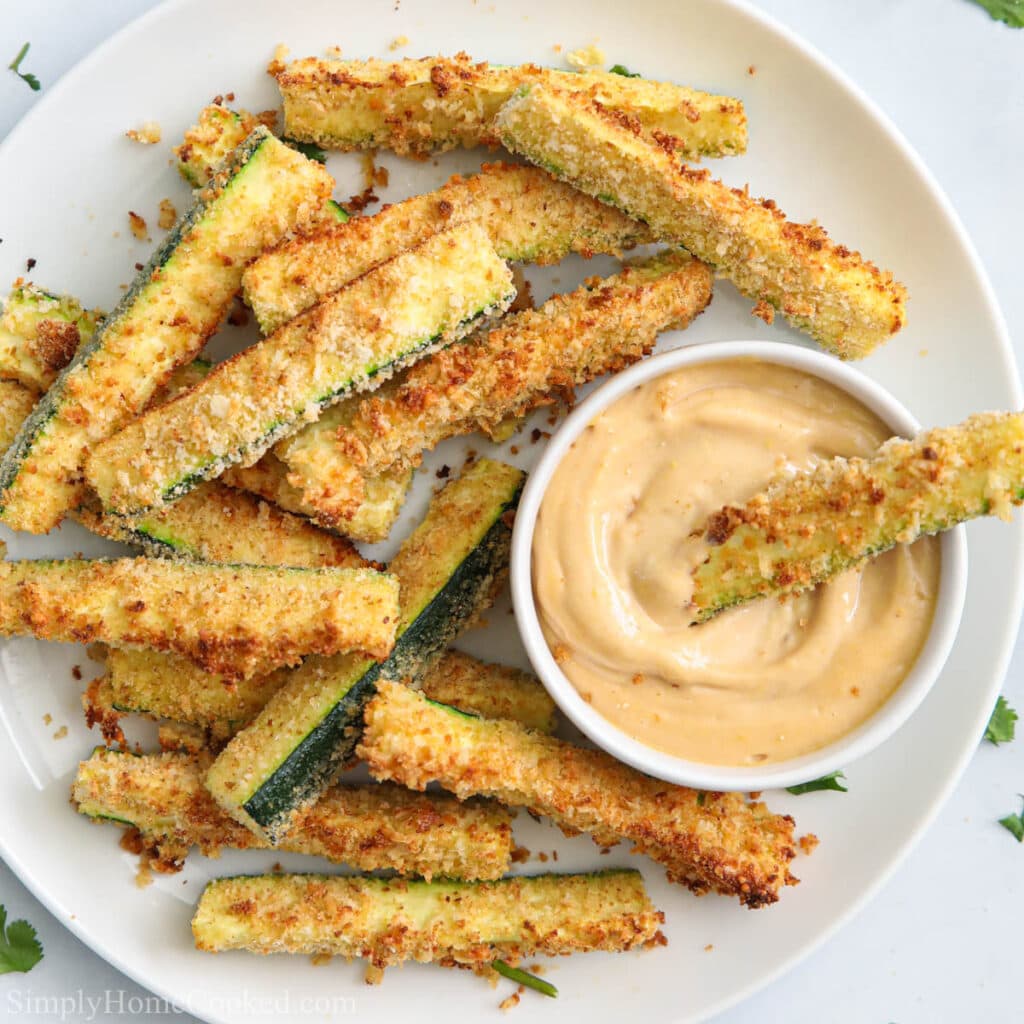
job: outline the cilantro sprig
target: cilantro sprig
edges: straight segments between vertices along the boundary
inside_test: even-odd
[[[627,67],[621,64],[615,64],[609,69],[610,73],[629,78],[637,78],[641,77],[640,73],[631,72]]]
[[[526,971],[512,967],[503,960],[498,959],[493,961],[491,965],[494,970],[501,975],[524,986],[532,989],[546,996],[554,998],[558,997],[558,989],[553,985]]]
[[[971,0],[986,10],[993,19],[1002,22],[1011,27],[1019,28],[1024,27],[1024,0]]]
[[[800,795],[811,792],[827,790],[847,792],[847,787],[841,783],[846,778],[842,771],[838,770],[820,778],[786,788],[788,792],[794,795]]]
[[[13,71],[34,91],[39,91],[41,87],[39,80],[34,74],[22,72],[20,69],[20,65],[30,49],[30,42],[25,42],[15,58],[8,66],[9,70]]]
[[[1015,736],[1015,724],[1018,719],[1018,714],[1006,701],[1001,695],[997,700],[984,734],[984,739],[995,745],[1012,741]]]
[[[6,922],[7,914],[5,907],[0,904],[0,974],[16,972],[27,973],[43,958],[43,948],[37,937],[35,928],[24,920],[13,921],[8,927]]]
[[[1000,819],[998,823],[1008,830],[1018,842],[1024,842],[1024,796],[1022,796],[1022,811],[1018,814],[1012,814]]]

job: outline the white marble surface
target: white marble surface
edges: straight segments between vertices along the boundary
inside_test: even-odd
[[[1017,1021],[1024,1018],[1019,999],[1019,923],[1024,914],[1024,850],[994,821],[1019,806],[1017,792],[1024,789],[1024,738],[1008,748],[982,747],[933,827],[875,900],[853,922],[796,969],[720,1019],[717,1024],[915,1022]],[[1021,286],[1020,239],[1024,238],[1024,30],[1009,30],[965,0],[759,0],[757,5],[799,32],[863,87],[910,139],[951,197],[972,236],[1001,301],[1020,361],[1024,354],[1024,290]],[[31,974],[0,976],[0,1021],[59,1021],[191,1019],[171,1012],[87,949],[51,916],[0,861],[0,899],[11,919],[26,917],[38,927],[47,957]],[[70,0],[0,0],[0,68],[29,40],[33,47],[23,69],[37,75],[45,88],[123,24],[154,5],[151,0],[106,0],[99,4]],[[37,96],[11,73],[0,71],[0,139],[31,106]],[[1020,641],[1004,688],[1012,703],[1024,706],[1024,645]],[[685,11],[685,0],[665,1],[668,16]],[[53,158],[65,158],[56,136]]]

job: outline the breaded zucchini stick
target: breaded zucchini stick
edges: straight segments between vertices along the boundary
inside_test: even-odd
[[[360,567],[366,564],[349,540],[318,528],[306,519],[285,511],[254,496],[213,481],[202,485],[171,505],[135,518],[102,515],[97,504],[88,503],[73,513],[73,517],[97,535],[141,547],[149,556],[187,558],[212,562],[255,565]]]
[[[86,490],[81,471],[85,453],[137,415],[176,368],[192,359],[219,325],[238,289],[244,263],[306,221],[328,199],[334,182],[324,169],[273,138],[263,127],[256,129],[205,189],[197,193],[192,207],[174,227],[113,312],[103,319],[90,343],[81,347],[27,420],[0,463],[0,519],[11,528],[44,534],[80,503]]]
[[[479,223],[502,259],[546,264],[559,261],[572,251],[588,255],[609,252],[617,255],[624,249],[653,240],[646,226],[560,182],[538,168],[502,163],[484,165],[480,173],[469,177],[455,176],[439,189],[383,208],[373,216],[361,217],[292,240],[259,256],[243,274],[244,297],[267,334],[373,267],[423,242],[444,228],[467,222]]]
[[[300,490],[287,482],[288,468],[271,452],[267,452],[256,464],[247,467],[233,466],[220,477],[224,484],[257,495],[289,512],[309,518],[325,528],[338,530],[354,540],[373,543],[385,540],[401,511],[413,479],[413,469],[400,467],[375,476],[362,476],[357,485],[358,493],[353,495],[345,517],[340,519],[323,516],[312,506],[304,502]]]
[[[131,516],[174,499],[233,464],[252,464],[271,444],[295,431],[351,392],[374,388],[399,368],[466,335],[480,319],[507,308],[514,294],[511,275],[478,226],[466,224],[438,234],[419,247],[370,272],[264,340],[217,366],[195,388],[137,419],[118,434],[93,449],[87,465],[87,476],[106,510]]]
[[[515,313],[475,344],[452,347],[413,367],[389,394],[365,397],[354,411],[345,409],[348,426],[335,411],[275,449],[290,469],[289,482],[302,489],[303,502],[318,509],[326,520],[340,519],[360,500],[363,478],[418,463],[422,453],[449,437],[479,430],[490,432],[507,416],[518,416],[552,399],[552,392],[566,390],[635,361],[652,349],[660,331],[686,327],[711,299],[712,279],[709,269],[683,252],[664,252],[605,280],[592,280],[575,292],[555,296],[538,309]]]
[[[640,872],[621,869],[574,875],[549,874],[470,883],[314,875],[241,876],[211,880],[202,894],[191,926],[198,949],[214,952],[241,948],[257,953],[333,954],[348,957],[365,957],[380,968],[410,960],[425,962],[439,960],[474,965],[541,954],[556,955],[600,950],[614,952],[664,943],[659,928],[664,919],[648,899]]]
[[[293,826],[297,811],[313,802],[335,778],[354,750],[364,707],[381,679],[416,683],[453,640],[491,603],[507,568],[512,517],[525,476],[519,469],[481,458],[433,498],[423,521],[404,542],[388,569],[401,584],[401,608],[395,646],[387,660],[378,664],[356,656],[307,660],[274,695],[253,722],[234,737],[212,765],[205,782],[219,805],[235,818],[272,842]]]
[[[376,779],[392,780],[420,791],[433,781],[461,797],[488,795],[509,805],[528,808],[552,818],[562,829],[591,832],[603,846],[625,839],[668,869],[669,877],[699,892],[711,890],[737,896],[746,906],[757,907],[777,901],[781,886],[795,883],[788,866],[795,853],[792,818],[770,813],[763,803],[748,803],[740,793],[704,794],[647,777],[600,751],[580,748],[509,721],[486,721],[433,702],[406,687],[383,682],[366,708],[364,732],[357,751]]]
[[[266,116],[258,117],[245,110],[237,111],[212,103],[201,110],[197,122],[186,131],[182,142],[172,150],[177,160],[179,173],[194,188],[203,188],[234,149],[243,142],[258,125],[262,124],[272,132],[276,118],[272,111]]]
[[[40,393],[49,388],[83,342],[89,344],[101,315],[98,310],[84,310],[74,297],[53,295],[31,283],[18,281],[4,302],[0,319],[0,378],[16,381]]]
[[[120,717],[131,712],[196,726],[212,745],[220,745],[251,722],[277,691],[289,681],[293,671],[285,669],[232,683],[206,672],[185,657],[146,650],[121,650],[110,648],[105,653],[106,673],[93,681],[83,694],[83,705],[89,725],[99,724],[107,742],[120,742]],[[507,718],[543,732],[552,732],[556,725],[555,705],[540,682],[529,674],[509,667],[483,662],[457,651],[447,651],[423,678],[419,687],[427,697],[485,718]]]
[[[295,665],[308,653],[328,655],[347,650],[365,651],[376,657],[384,657],[392,650],[398,607],[398,583],[393,577],[367,569],[305,569],[181,562],[161,559],[116,559],[0,562],[0,635],[29,635],[44,639],[170,651],[184,655],[205,668],[232,679],[245,678],[284,665]]]
[[[578,93],[637,120],[643,131],[686,157],[722,156],[745,152],[747,138],[745,114],[740,100],[700,92],[686,87],[599,71],[574,72],[549,69],[530,64],[510,67],[477,63],[461,52],[452,58],[438,57],[392,62],[378,60],[348,61],[307,58],[272,67],[283,98],[286,136],[336,149],[387,148],[404,155],[498,143],[491,123],[500,106],[523,85],[548,85]]]
[[[260,124],[273,132],[277,118],[276,111],[265,111],[256,115],[244,110],[237,111],[215,104],[202,108],[196,124],[187,129],[182,143],[172,149],[178,161],[178,169],[183,178],[196,189],[205,186],[235,148]],[[350,215],[334,200],[328,200],[317,215],[312,218],[311,225],[345,222]],[[318,155],[307,152],[311,147],[296,144],[294,140],[285,138],[280,141],[295,148],[305,156],[324,162]]]
[[[321,857],[366,871],[386,869],[430,879],[433,875],[470,880],[498,878],[508,870],[512,845],[510,813],[490,800],[462,803],[450,796],[417,794],[396,785],[371,784],[334,787],[314,806],[307,810],[279,849]],[[203,764],[195,757],[170,753],[142,756],[100,748],[80,764],[72,788],[72,802],[79,812],[96,820],[109,820],[136,827],[165,870],[179,870],[191,847],[198,846],[205,857],[217,857],[222,849],[268,848],[264,842],[220,810],[203,786]]]
[[[361,486],[363,498],[354,508],[351,516],[339,523],[329,523],[317,517],[316,510],[301,501],[301,493],[287,483],[287,468],[269,451],[256,463],[248,467],[235,466],[226,471],[218,482],[200,485],[196,493],[216,495],[222,491],[220,483],[263,499],[284,512],[310,519],[327,529],[343,528],[348,537],[370,543],[384,540],[399,515],[412,480],[412,470],[398,469],[373,477],[365,478]],[[212,364],[196,360],[174,372],[163,393],[152,403],[153,407],[198,384],[209,374]],[[188,505],[187,497],[163,510],[142,517],[145,521],[153,520],[163,523],[175,520],[177,506]],[[220,506],[214,500],[203,503],[205,517],[215,516],[219,507],[229,514],[233,503],[229,501]],[[212,561],[247,562],[249,558],[211,556],[207,558]],[[118,529],[116,518],[107,516],[102,522],[111,530]],[[268,555],[259,560],[265,564],[286,564]]]
[[[830,459],[809,472],[782,479],[741,507],[727,506],[709,517],[705,537],[711,546],[707,560],[694,570],[693,606],[699,622],[743,601],[772,594],[798,593],[897,545],[943,531],[977,516],[993,514],[1008,520],[1011,506],[1024,503],[1024,413],[982,413],[955,426],[928,430],[912,440],[892,438],[871,458]]]
[[[499,113],[494,124],[503,144],[576,187],[647,223],[657,239],[679,242],[759,304],[755,311],[770,323],[775,309],[842,359],[862,358],[900,329],[905,320],[906,289],[892,276],[843,246],[834,244],[822,227],[789,222],[772,200],[752,198],[746,190],[732,189],[711,178],[709,172],[679,165],[677,156],[644,138],[637,124],[580,96],[531,86],[514,96]]]
[[[509,719],[542,733],[552,733],[557,726],[556,705],[538,679],[529,673],[497,664],[483,662],[460,651],[449,650],[423,678],[420,690],[427,698],[488,719]]]

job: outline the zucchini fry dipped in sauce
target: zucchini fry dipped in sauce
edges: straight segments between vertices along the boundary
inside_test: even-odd
[[[389,567],[401,586],[401,607],[395,646],[388,659],[380,664],[357,656],[308,660],[273,697],[249,726],[236,734],[211,767],[205,782],[219,805],[238,820],[272,843],[293,827],[297,814],[316,800],[337,775],[354,750],[365,705],[382,679],[417,683],[453,639],[493,601],[496,585],[507,567],[511,530],[510,514],[516,506],[523,481],[521,470],[485,459],[475,463],[433,498],[424,521],[405,541]]]
[[[388,148],[401,155],[420,154],[462,146],[497,145],[492,121],[500,106],[524,85],[551,86],[577,93],[636,120],[651,138],[660,138],[687,159],[744,153],[747,141],[746,118],[741,101],[676,85],[600,71],[575,72],[549,69],[530,64],[509,67],[476,62],[462,52],[452,58],[438,57],[390,62],[380,60],[348,61],[307,58],[270,66],[282,94],[286,136],[336,149]]]
[[[172,500],[234,464],[251,464],[273,443],[319,417],[323,410],[352,392],[376,387],[401,367],[468,334],[479,320],[505,309],[514,297],[511,275],[478,226],[469,223],[438,234],[420,246],[371,271],[261,342],[216,367],[191,390],[134,421],[118,434],[93,449],[87,465],[87,477],[107,510],[130,516]]]
[[[392,648],[398,608],[398,583],[393,577],[367,569],[310,569],[226,565],[144,558],[109,560],[24,561],[0,562],[0,635],[30,635],[42,639],[147,648],[178,653],[230,679],[244,678],[283,665],[294,665],[309,653],[329,655],[350,649],[385,658]]]
[[[281,845],[282,850],[322,857],[366,871],[385,869],[430,879],[433,875],[470,880],[498,878],[508,870],[512,846],[510,815],[503,807],[488,801],[461,803],[452,796],[418,794],[394,785],[372,784],[334,787],[303,815]],[[197,845],[205,856],[217,856],[222,849],[267,848],[267,844],[220,810],[204,788],[202,760],[182,754],[138,755],[100,748],[80,764],[72,788],[72,801],[80,813],[96,820],[108,820],[138,828],[150,854],[164,870],[179,870],[190,849]]]
[[[772,814],[762,803],[749,803],[738,793],[705,794],[650,778],[596,750],[583,749],[508,721],[486,721],[436,703],[401,685],[382,683],[365,711],[365,727],[357,752],[375,778],[394,781],[420,791],[433,781],[462,798],[484,795],[546,815],[566,831],[589,831],[600,845],[611,845],[624,839],[668,869],[670,880],[681,882],[697,892],[714,891],[737,897],[752,909],[775,902],[782,886],[796,883],[788,868],[796,850],[791,817]]]
[[[125,714],[135,713],[197,726],[209,745],[219,746],[255,719],[273,695],[291,680],[292,670],[282,670],[233,683],[204,671],[184,657],[154,651],[107,649],[104,655],[106,673],[93,681],[83,694],[83,705],[89,725],[99,724],[107,742],[121,742],[119,719]],[[543,732],[553,732],[556,725],[555,705],[540,682],[530,674],[501,665],[485,663],[458,651],[447,651],[422,679],[421,690],[428,697],[485,718],[507,718]]]
[[[418,464],[422,452],[449,437],[478,430],[490,433],[508,416],[518,416],[552,399],[552,392],[563,392],[603,374],[620,369],[652,350],[660,331],[685,328],[710,302],[713,281],[707,266],[680,252],[663,252],[603,280],[592,280],[572,293],[555,296],[538,309],[515,313],[475,344],[461,345],[438,353],[414,367],[392,389],[364,398],[353,411],[345,408],[346,425],[334,411],[275,449],[291,470],[288,480],[303,491],[303,501],[319,509],[323,517],[343,520],[349,506],[357,506],[364,478]]]
[[[4,302],[0,316],[0,378],[16,381],[40,393],[50,387],[81,345],[90,342],[101,314],[96,310],[85,311],[74,298],[49,293],[31,283],[17,282]]]
[[[571,252],[619,254],[622,250],[653,240],[646,226],[560,182],[538,168],[502,163],[484,165],[479,173],[469,177],[455,176],[439,189],[383,208],[378,213],[298,237],[259,256],[243,274],[244,294],[264,332],[269,333],[363,273],[455,224],[473,222],[484,230],[501,259],[545,264],[559,261]]]
[[[645,138],[633,119],[618,117],[582,96],[532,86],[517,93],[500,111],[495,121],[497,134],[508,148],[583,191],[645,222],[658,240],[679,242],[758,303],[755,312],[770,322],[776,310],[828,350],[845,359],[862,358],[900,329],[905,321],[906,290],[894,277],[845,247],[832,242],[822,227],[788,221],[772,200],[752,198],[747,191],[727,187],[705,171],[679,165],[677,156]]]
[[[37,406],[0,462],[0,519],[11,528],[44,534],[81,502],[86,490],[80,471],[86,453],[138,415],[175,368],[191,360],[217,328],[239,288],[243,266],[252,257],[311,219],[329,197],[334,181],[322,168],[279,142],[261,127],[254,131],[205,189],[197,193],[192,207],[174,227],[113,312],[103,319],[89,343],[82,345]]]
[[[911,440],[892,438],[871,458],[832,459],[809,471],[779,481],[741,507],[727,506],[709,517],[705,538],[711,546],[707,560],[694,570],[693,607],[700,622],[729,607],[764,595],[798,593],[891,548],[924,535],[938,533],[972,518],[992,514],[1009,519],[1010,507],[1024,503],[1024,413],[982,413],[955,426],[930,430]]]
[[[546,874],[475,883],[313,875],[241,876],[211,880],[202,894],[191,926],[198,949],[214,952],[240,948],[256,953],[334,954],[368,959],[380,969],[409,960],[478,965],[540,954],[557,955],[593,951],[615,952],[665,943],[659,929],[664,919],[648,899],[640,872],[621,869],[583,874]]]

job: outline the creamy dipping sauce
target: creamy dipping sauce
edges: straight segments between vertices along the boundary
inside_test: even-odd
[[[912,667],[930,631],[940,570],[939,541],[929,537],[896,549],[809,592],[784,601],[768,598],[732,609],[699,626],[690,625],[691,570],[707,556],[702,531],[707,516],[725,503],[743,503],[781,472],[803,470],[834,456],[868,455],[892,433],[880,419],[844,391],[801,371],[752,359],[733,359],[676,370],[636,388],[597,416],[576,440],[551,478],[538,515],[532,548],[534,593],[544,635],[563,672],[586,701],[635,740],[676,756],[704,763],[737,766],[781,761],[820,749],[856,728],[888,699]]]

